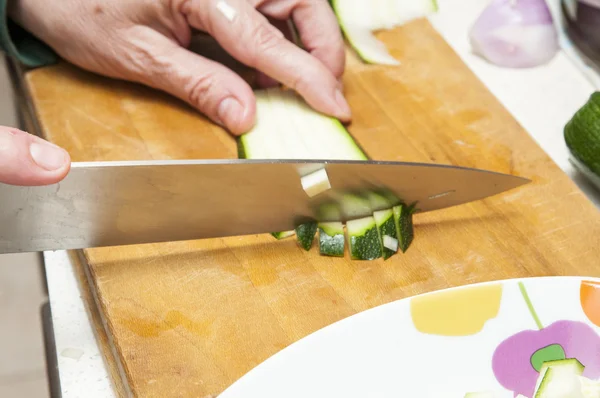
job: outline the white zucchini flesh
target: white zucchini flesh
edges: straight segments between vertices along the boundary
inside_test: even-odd
[[[533,398],[583,398],[581,390],[581,383],[578,378],[583,374],[584,367],[580,362],[575,359],[560,360],[545,362],[540,369],[540,374],[536,383],[535,393]]]
[[[315,111],[302,99],[294,91],[277,88],[269,88],[255,92],[256,100],[256,122],[254,127],[239,139],[246,158],[253,159],[290,159],[345,160],[367,160],[366,156],[354,141],[339,120],[325,115]]]
[[[331,187],[327,173],[325,169],[320,169],[301,178],[301,183],[305,191],[309,197],[313,197],[318,195],[332,188]]]
[[[583,376],[579,376],[579,380],[581,387],[582,394],[584,398],[600,398],[600,380],[592,380]]]
[[[387,236],[389,235],[384,235],[383,238],[383,246],[388,249],[393,251],[396,252],[398,251],[399,243],[397,239],[393,237]]]
[[[386,46],[375,37],[373,32],[384,29],[389,29],[399,26],[417,18],[429,16],[437,11],[438,7],[436,0],[333,0],[332,5],[342,29],[349,43],[363,60],[371,64],[399,65],[398,61],[390,55]]]

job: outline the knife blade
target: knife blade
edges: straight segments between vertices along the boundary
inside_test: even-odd
[[[65,249],[75,249],[235,236],[292,230],[300,223],[316,219],[319,205],[347,194],[384,188],[408,204],[416,202],[420,212],[436,210],[477,200],[515,188],[530,181],[524,178],[488,171],[454,166],[398,162],[365,161],[283,160],[234,160],[139,161],[119,162],[74,162],[67,177],[59,183],[40,187],[25,187],[0,184],[0,253],[28,252]],[[332,189],[314,197],[308,196],[301,185],[301,177],[316,169],[325,169]],[[353,217],[368,216],[373,209],[360,209]]]

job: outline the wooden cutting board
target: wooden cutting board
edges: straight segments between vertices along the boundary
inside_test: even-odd
[[[402,63],[399,67],[365,66],[350,52],[344,88],[355,115],[349,130],[373,159],[430,162],[476,167],[531,178],[533,183],[502,195],[450,209],[415,216],[415,242],[406,254],[399,254],[386,261],[360,262],[319,256],[317,251],[306,252],[298,248],[294,239],[276,241],[269,235],[85,250],[84,255],[92,287],[127,388],[134,396],[151,397],[187,396],[204,397],[220,393],[240,377],[283,348],[333,322],[387,302],[422,293],[470,283],[518,277],[550,275],[600,276],[600,213],[492,95],[425,19],[379,35]],[[152,159],[236,158],[235,139],[184,104],[150,89],[93,75],[64,64],[28,72],[23,78],[44,136],[69,150],[74,161]]]

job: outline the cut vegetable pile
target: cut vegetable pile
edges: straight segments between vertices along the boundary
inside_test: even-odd
[[[385,45],[374,36],[373,32],[380,30],[393,28],[404,24],[417,18],[425,17],[436,12],[438,8],[436,0],[333,0],[331,3],[340,25],[350,45],[365,62],[373,64],[398,65],[398,61],[390,55]]]
[[[408,206],[387,191],[373,191],[366,192],[350,192],[336,195],[330,200],[319,205],[315,221],[297,226],[294,231],[285,231],[271,233],[278,240],[296,235],[299,246],[308,251],[312,248],[317,233],[320,255],[342,258],[347,244],[352,259],[361,260],[388,259],[399,251],[406,252],[413,239],[413,223],[414,205]],[[241,136],[238,142],[238,153],[240,158],[253,159],[316,159],[339,160],[367,160],[368,158],[345,128],[338,120],[314,111],[293,91],[280,88],[269,88],[255,92],[257,103],[257,120],[253,129]],[[302,187],[311,199],[327,191],[331,188],[325,169],[308,171],[301,179]],[[345,231],[342,220],[347,220]],[[364,218],[365,213],[373,215]]]
[[[519,394],[516,398],[600,398],[600,380],[592,380],[582,376],[585,368],[577,359],[572,358],[545,362],[541,367],[534,394],[532,397],[525,397]],[[514,393],[507,391],[498,392],[492,391],[478,392],[467,393],[464,398],[512,398]]]

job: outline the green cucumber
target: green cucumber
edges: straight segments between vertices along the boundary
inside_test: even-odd
[[[365,62],[373,64],[392,65],[399,65],[398,61],[390,55],[385,45],[374,36],[373,32],[384,29],[390,29],[404,24],[417,18],[425,17],[435,13],[438,9],[437,0],[334,0],[331,3],[343,33],[351,46],[361,58]]]
[[[370,216],[347,221],[346,226],[349,239],[350,251],[352,259],[363,260],[373,260],[382,257],[382,246],[379,238],[379,234],[375,220],[373,216]]]
[[[567,146],[574,160],[573,164],[588,176],[592,173],[598,178],[590,177],[590,180],[596,184],[600,176],[600,92],[594,92],[587,101],[574,115],[565,126],[564,131],[564,138]]]
[[[312,246],[316,234],[317,228],[317,222],[310,222],[299,225],[295,230],[295,231],[299,245],[307,251],[309,251]]]
[[[293,236],[295,233],[295,231],[291,230],[293,231],[289,231],[277,232],[271,233],[272,236],[279,240],[287,238]]]
[[[383,258],[387,259],[393,255],[397,252],[397,246],[395,251],[390,246],[385,244],[388,239],[391,238],[396,241],[396,245],[400,244],[397,238],[397,231],[392,208],[391,209],[375,211],[373,214],[377,227],[382,247]]]
[[[344,230],[344,225],[340,222],[322,222],[318,224],[319,238],[320,255],[342,257],[344,254],[345,241]]]
[[[397,236],[400,249],[405,253],[412,242],[414,237],[413,224],[412,218],[414,213],[414,205],[410,207],[404,204],[402,204],[393,207],[394,220],[397,232]]]

